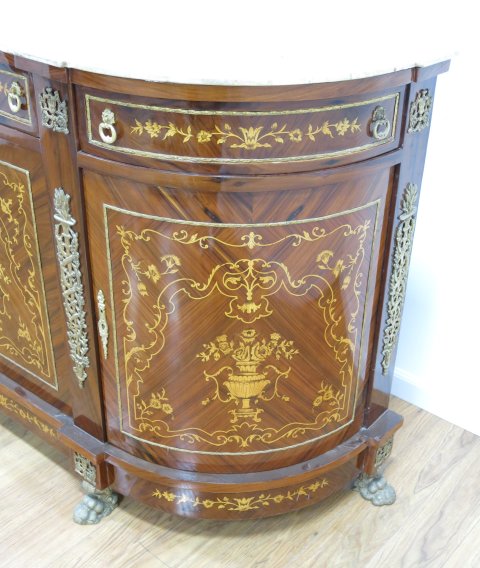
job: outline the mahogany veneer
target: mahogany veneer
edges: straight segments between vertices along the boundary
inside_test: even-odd
[[[314,503],[347,486],[362,473],[377,478],[402,418],[387,409],[437,73],[448,70],[448,62],[361,80],[292,87],[220,87],[149,83],[54,67],[0,53],[0,408],[72,455],[76,470],[99,494],[108,488],[170,512],[193,517],[239,519],[279,514]]]

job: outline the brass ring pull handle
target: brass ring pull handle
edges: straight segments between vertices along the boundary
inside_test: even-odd
[[[9,91],[8,89],[8,94],[7,99],[10,110],[14,113],[18,113],[22,105],[21,100],[22,90],[19,84],[14,81],[11,85]]]
[[[100,137],[104,143],[109,144],[113,144],[117,138],[117,134],[116,130],[114,126],[115,122],[115,116],[113,112],[109,109],[105,109],[102,113],[102,121],[99,126],[99,133]]]
[[[381,106],[377,106],[373,112],[371,124],[371,132],[373,136],[376,140],[383,140],[388,137],[391,129],[391,123],[386,117],[385,109]]]

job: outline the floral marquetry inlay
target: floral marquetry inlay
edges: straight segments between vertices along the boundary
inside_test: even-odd
[[[322,437],[350,423],[356,400],[356,368],[363,331],[363,298],[366,292],[378,201],[355,210],[350,224],[350,212],[292,223],[252,226],[240,231],[214,223],[195,224],[136,214],[108,205],[104,207],[109,256],[120,260],[109,267],[114,317],[112,321],[121,414],[121,431],[154,445],[207,453],[270,451]],[[292,332],[281,313],[284,302],[294,302],[318,331],[308,343],[301,328]],[[194,331],[203,320],[218,322],[218,331],[200,333]],[[306,393],[301,414],[296,399],[300,381]],[[320,347],[329,370],[319,369],[316,354]],[[181,374],[187,386],[180,394],[173,378]],[[182,365],[173,352],[181,348]],[[309,375],[316,378],[306,384],[303,377]],[[224,417],[212,426],[211,417]]]
[[[230,339],[225,335],[218,336],[215,340],[203,346],[204,350],[196,355],[204,362],[215,361],[225,361],[230,364],[224,365],[215,372],[204,371],[205,379],[215,384],[214,395],[201,401],[205,405],[214,400],[218,400],[224,403],[234,402],[241,407],[229,411],[232,417],[230,421],[236,423],[242,420],[246,421],[261,422],[260,415],[264,410],[256,405],[260,400],[268,402],[277,397],[287,402],[289,398],[279,392],[278,388],[280,379],[287,379],[291,369],[288,365],[280,368],[277,362],[283,360],[291,360],[294,355],[298,354],[298,349],[294,348],[292,341],[285,340],[277,333],[273,333],[267,338],[260,338],[254,329],[245,329],[235,339]]]
[[[154,414],[154,412],[159,410],[166,415],[173,415],[173,407],[169,404],[169,400],[166,394],[165,389],[162,389],[161,392],[152,393],[148,401],[141,400],[137,405],[138,414],[141,420],[148,420],[148,418]]]
[[[50,426],[26,409],[12,400],[1,394],[0,395],[0,407],[17,415],[25,422],[32,424],[43,433],[53,438],[57,438],[57,432]]]
[[[185,504],[193,508],[199,508],[223,510],[235,512],[245,512],[281,504],[287,501],[296,502],[302,499],[310,499],[313,494],[329,485],[328,479],[323,478],[322,479],[289,491],[282,493],[263,493],[241,497],[228,496],[224,496],[213,498],[203,498],[185,493],[180,494],[165,490],[156,489],[152,494],[153,497],[178,505]]]
[[[164,140],[171,137],[180,136],[185,144],[192,139],[201,144],[211,143],[226,144],[231,148],[242,148],[248,150],[255,150],[259,148],[270,148],[275,144],[282,144],[291,142],[298,143],[304,140],[314,142],[318,136],[325,136],[331,138],[353,134],[361,131],[361,126],[358,117],[352,120],[345,117],[339,121],[333,122],[326,120],[318,125],[309,124],[307,128],[288,128],[286,124],[280,125],[276,121],[267,127],[263,126],[233,127],[226,122],[221,125],[215,125],[213,129],[208,130],[202,129],[194,133],[190,125],[185,129],[178,128],[173,122],[163,125],[149,119],[143,123],[135,119],[135,125],[131,127],[131,133],[140,136],[144,134],[149,135],[151,139],[160,137]]]
[[[183,138],[183,143],[187,142],[194,137],[190,125],[186,130],[176,127],[174,123],[170,122],[164,125],[157,123],[156,121],[148,120],[143,123],[135,119],[135,126],[131,126],[131,133],[140,136],[144,134],[148,135],[152,138],[160,138],[164,140],[171,137],[179,136]]]
[[[26,370],[38,379],[56,389],[57,383],[41,269],[39,250],[29,176],[28,172],[5,162],[0,162],[0,356]]]
[[[192,104],[188,107],[147,105],[130,100],[108,99],[85,93],[85,100],[88,143],[115,152],[143,158],[166,159],[191,163],[234,164],[296,162],[334,159],[372,150],[381,145],[393,143],[395,139],[400,97],[397,92],[370,99],[350,99],[326,106],[315,106],[315,100],[301,108],[294,102],[289,109],[276,104],[252,104],[248,106],[228,105]],[[109,141],[102,135],[103,113],[107,110],[114,112],[119,137]],[[390,128],[371,128],[372,112],[376,107],[383,108],[385,121]]]

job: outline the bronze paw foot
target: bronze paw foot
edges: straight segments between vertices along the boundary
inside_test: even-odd
[[[83,525],[99,523],[101,519],[107,516],[117,507],[118,501],[118,495],[109,488],[102,490],[98,490],[93,486],[83,481],[82,488],[86,494],[80,503],[76,507],[73,514],[73,518],[74,522]]]
[[[367,500],[372,502],[373,505],[377,506],[390,505],[394,503],[396,499],[396,493],[393,487],[387,483],[383,475],[379,474],[373,476],[369,476],[365,474],[361,474],[354,483],[353,489],[359,492],[362,497]]]

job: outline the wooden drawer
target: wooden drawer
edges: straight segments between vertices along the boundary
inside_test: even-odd
[[[31,90],[32,82],[28,74],[11,69],[5,65],[0,65],[0,123],[28,132],[33,133],[37,132],[36,118],[35,113]]]
[[[368,95],[334,101],[318,101],[252,104],[211,103],[176,101],[148,101],[122,95],[109,94],[80,89],[80,100],[84,109],[82,150],[133,163],[139,162],[157,166],[160,160],[178,163],[221,165],[224,172],[228,167],[258,164],[275,164],[276,172],[284,165],[296,164],[302,169],[313,169],[362,160],[395,149],[399,143],[399,115],[403,100],[403,89],[374,96]],[[99,149],[109,151],[107,155]]]

